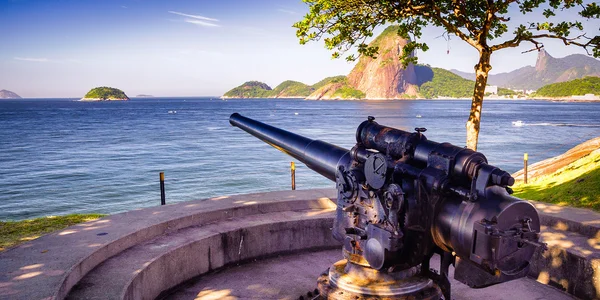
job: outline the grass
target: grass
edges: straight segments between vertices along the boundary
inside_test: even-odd
[[[513,187],[514,193],[513,195],[520,198],[541,201],[561,205],[585,208],[600,211],[600,148],[553,173],[530,180],[528,184],[521,183]]]
[[[58,216],[52,216],[20,221],[0,221],[0,251],[2,251],[28,241],[33,240],[47,233],[62,229],[72,225],[97,219],[106,215],[98,214],[70,214],[72,215]]]

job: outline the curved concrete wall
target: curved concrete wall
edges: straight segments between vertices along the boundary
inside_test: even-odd
[[[138,299],[155,299],[164,291],[172,288],[181,283],[210,271],[224,266],[271,255],[293,252],[341,247],[331,236],[332,217],[315,219],[270,223],[215,234],[203,239],[192,242],[167,253],[149,264],[136,275],[126,287],[121,298],[129,300]],[[342,255],[340,249],[340,260]]]

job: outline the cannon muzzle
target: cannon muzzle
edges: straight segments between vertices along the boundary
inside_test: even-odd
[[[339,165],[347,166],[351,160],[349,150],[319,140],[315,140],[277,128],[243,116],[237,113],[233,113],[229,120],[231,125],[238,127],[277,149],[297,159],[311,169],[331,180],[336,181],[335,177],[336,171]]]

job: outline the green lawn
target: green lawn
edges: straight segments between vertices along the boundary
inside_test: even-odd
[[[98,214],[70,214],[72,215],[58,216],[51,216],[34,219],[19,221],[0,222],[0,251],[4,250],[22,243],[38,238],[44,234],[65,228],[72,225],[97,219],[106,215]]]
[[[599,149],[556,171],[555,173],[530,180],[528,184],[520,183],[512,188],[515,192],[513,195],[520,198],[547,202],[561,205],[585,208],[600,211],[600,149]]]

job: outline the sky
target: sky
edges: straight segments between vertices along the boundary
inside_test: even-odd
[[[292,27],[308,10],[308,6],[299,0],[12,0],[0,0],[0,89],[7,89],[27,98],[80,97],[95,86],[112,86],[123,90],[130,96],[148,94],[156,96],[220,96],[228,90],[249,80],[263,81],[273,87],[287,79],[313,84],[328,76],[347,75],[354,65],[342,59],[334,60],[322,41],[300,45]],[[430,51],[417,54],[419,61],[437,67],[471,72],[478,59],[476,50],[455,36],[449,42],[440,37],[444,32],[442,28],[426,27],[421,40],[429,45]],[[518,48],[502,50],[492,56],[492,74],[507,72],[528,65],[535,65],[537,52],[522,54],[531,45],[525,45]],[[566,47],[558,42],[545,42],[545,50],[555,58],[577,53],[586,54],[582,48]],[[589,34],[599,34],[600,20],[583,21]],[[536,20],[511,10],[511,23]],[[566,19],[578,18],[574,12],[561,12],[560,17]]]

